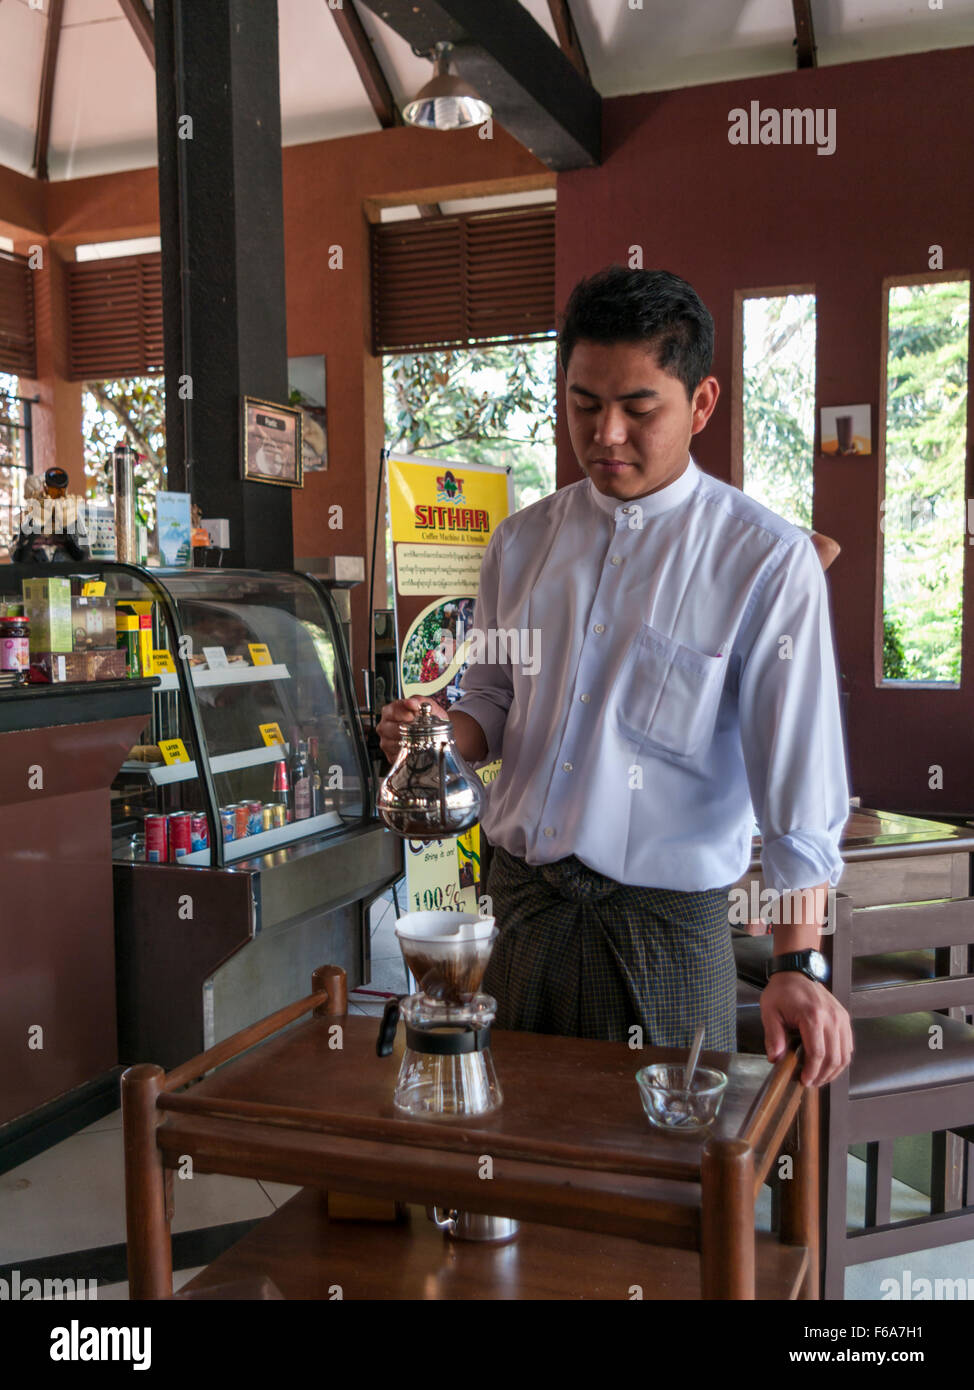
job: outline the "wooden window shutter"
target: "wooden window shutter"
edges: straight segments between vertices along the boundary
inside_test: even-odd
[[[493,340],[516,341],[545,336],[556,328],[554,206],[544,205],[521,212],[485,213],[373,225],[372,231],[371,266],[373,353],[465,345]]]
[[[0,371],[33,379],[36,375],[36,356],[34,322],[34,304],[32,272],[26,257],[0,249]]]
[[[161,270],[161,257],[158,252],[140,255],[68,264],[69,376],[73,381],[114,379],[124,377],[161,374],[164,367]]]

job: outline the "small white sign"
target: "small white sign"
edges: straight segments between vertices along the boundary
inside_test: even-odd
[[[202,651],[207,663],[209,669],[214,669],[225,668],[229,666],[229,662],[224,649],[220,646],[214,647],[203,647]]]

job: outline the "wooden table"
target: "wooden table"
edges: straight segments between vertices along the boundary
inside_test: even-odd
[[[706,1052],[705,1060],[729,1073],[723,1106],[709,1136],[679,1136],[651,1130],[643,1114],[633,1073],[651,1061],[686,1060],[682,1051],[522,1033],[495,1031],[492,1046],[505,1104],[494,1114],[469,1120],[419,1121],[398,1116],[391,1101],[402,1050],[402,1030],[392,1057],[379,1059],[374,1052],[378,1020],[346,1014],[344,973],[329,965],[315,972],[315,993],[168,1073],[151,1064],[129,1068],[122,1081],[130,1294],[135,1299],[170,1297],[172,1171],[190,1155],[195,1172],[213,1172],[514,1217],[525,1224],[517,1241],[524,1269],[588,1253],[595,1262],[564,1296],[603,1296],[605,1259],[620,1260],[615,1297],[638,1283],[648,1296],[686,1296],[688,1282],[705,1298],[817,1297],[818,1095],[800,1084],[801,1054],[792,1050],[773,1066],[760,1057]],[[369,1283],[349,1226],[326,1222],[321,1228],[334,1256],[332,1262],[361,1297],[419,1296],[392,1290],[424,1288],[442,1272],[446,1244],[414,1221],[407,1227],[355,1229],[382,1268]],[[782,1185],[781,1241],[754,1238],[754,1204],[766,1174],[781,1151],[792,1156],[793,1177]],[[464,1251],[450,1257],[478,1270],[485,1297],[512,1295],[489,1291],[497,1251]],[[308,1294],[308,1261],[321,1256],[321,1243],[303,1250],[305,1265],[290,1282]],[[309,1221],[284,1207],[278,1226],[308,1234]],[[552,1285],[525,1274],[522,1290]],[[273,1280],[280,1283],[288,1261],[277,1260]]]

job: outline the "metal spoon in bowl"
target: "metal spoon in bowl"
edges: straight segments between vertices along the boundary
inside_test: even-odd
[[[692,1087],[692,1082],[699,1059],[705,1034],[705,1025],[701,1024],[696,1031],[690,1051],[685,1076],[685,1089],[689,1100]]]
[[[684,1085],[681,1098],[671,1108],[671,1122],[677,1124],[693,1121],[692,1093],[691,1089],[702,1046],[706,1027],[702,1023],[696,1030],[690,1050],[684,1078]]]

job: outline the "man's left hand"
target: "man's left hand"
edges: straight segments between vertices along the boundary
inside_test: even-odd
[[[840,1075],[850,1063],[853,1051],[853,1037],[850,1015],[825,987],[796,970],[773,974],[762,992],[761,1009],[768,1060],[777,1061],[786,1048],[786,1028],[800,1031],[804,1052],[802,1083],[809,1086],[823,1086]]]

